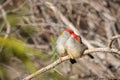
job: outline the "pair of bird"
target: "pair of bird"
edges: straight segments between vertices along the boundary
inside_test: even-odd
[[[81,37],[73,32],[72,30],[68,29],[66,29],[58,38],[56,42],[56,50],[60,58],[61,57],[68,55],[70,56],[70,61],[72,64],[76,63],[75,57],[76,58],[80,57],[84,54],[83,53],[87,48],[87,46],[86,45],[82,43]],[[93,58],[93,56],[89,54],[90,57]]]

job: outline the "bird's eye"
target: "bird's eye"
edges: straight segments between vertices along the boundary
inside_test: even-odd
[[[75,32],[71,31],[70,34],[73,34]]]
[[[82,43],[81,37],[78,35],[79,39],[80,39],[80,43]]]
[[[72,31],[73,30],[67,29],[65,31],[70,33],[71,34],[75,33]]]

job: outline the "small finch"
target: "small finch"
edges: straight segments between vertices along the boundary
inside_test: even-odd
[[[76,62],[75,58],[80,57],[83,55],[84,50],[88,49],[87,48],[87,46],[82,43],[81,37],[75,34],[72,30],[68,29],[66,29],[58,38],[56,42],[56,50],[59,56],[62,57],[68,55],[69,55],[71,59],[70,60],[70,61],[72,64],[76,63]],[[92,55],[88,54],[89,57],[94,58]]]
[[[85,46],[82,42],[80,37],[74,33],[74,35],[73,33],[71,37],[70,35],[70,37],[67,41],[65,45],[66,47],[67,52],[71,59],[74,59],[82,56],[85,49],[86,51],[87,47],[88,46]]]
[[[58,38],[56,42],[56,50],[59,56],[62,57],[68,55],[67,50],[66,52],[65,44],[69,38],[74,32],[72,30],[68,29],[66,29]],[[76,63],[76,60],[74,59],[70,59],[70,62],[73,63],[71,64]]]
[[[81,37],[77,35],[74,33],[73,32],[72,36],[70,36],[65,45],[68,55],[72,58],[70,59],[76,59],[74,58],[81,57],[82,56],[84,51],[87,49],[88,49],[87,46],[82,43]],[[90,58],[94,58],[92,55],[88,54],[88,55]]]

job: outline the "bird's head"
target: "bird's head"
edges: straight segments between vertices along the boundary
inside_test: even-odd
[[[65,31],[72,35],[73,34],[75,33],[71,30],[69,29],[67,29],[65,30]]]
[[[73,32],[72,30],[68,29],[64,30],[67,32],[69,32],[69,34],[73,35],[73,36],[77,41],[81,43],[82,41],[81,42],[81,37]]]
[[[81,37],[78,35],[74,33],[72,34],[75,39],[79,42],[82,43]]]

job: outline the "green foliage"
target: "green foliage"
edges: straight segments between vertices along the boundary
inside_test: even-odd
[[[56,80],[61,80],[62,77],[63,79],[63,75],[61,78],[61,73],[55,68],[53,68],[51,72],[49,78],[51,75],[53,79]],[[54,37],[52,35],[50,38],[52,45],[52,52],[53,54],[52,59],[53,61],[57,60],[57,54],[55,49],[55,45],[56,41]]]
[[[8,13],[7,15],[7,19],[9,23],[12,27],[17,25],[20,24],[21,19],[22,21],[22,16],[18,15],[20,14],[14,13]]]
[[[2,37],[0,37],[0,45],[1,51],[0,55],[1,53],[0,57],[1,55],[0,59],[1,57],[0,61],[1,63],[5,63],[6,62],[13,56],[15,56],[21,60],[24,64],[29,73],[32,73],[36,71],[36,68],[30,59],[30,57],[31,56],[27,55],[32,53],[33,55],[31,48],[28,46],[23,42],[22,41],[12,37],[7,37],[9,38],[5,39]],[[4,71],[1,71],[4,69],[1,69],[0,74],[1,72],[1,76]],[[3,67],[1,66],[0,66],[1,68]],[[35,79],[38,80],[40,79]]]
[[[55,42],[56,42],[54,37],[52,36],[51,35],[50,40],[52,44],[52,51],[53,55],[52,58],[54,62],[57,58],[57,54],[55,48]]]
[[[13,12],[11,11],[17,8],[14,6],[19,6],[13,3],[12,5],[7,5],[4,9],[5,11],[8,11],[8,13],[6,12],[7,13],[6,15],[6,19],[7,21],[10,25],[10,35],[14,36],[14,37],[9,37],[5,39],[2,37],[0,37],[0,64],[3,63],[1,64],[6,64],[13,56],[16,57],[21,60],[29,73],[32,73],[36,71],[37,70],[31,59],[33,59],[33,57],[38,57],[40,59],[44,60],[48,59],[48,55],[46,54],[42,54],[44,53],[39,50],[37,49],[34,49],[26,44],[26,43],[18,39],[14,38],[15,36],[16,37],[16,33],[21,36],[21,37],[25,39],[32,36],[36,33],[38,29],[34,26],[29,24],[28,23],[24,18],[23,20],[23,16],[27,16],[30,19],[29,15],[27,15],[29,11],[29,8],[31,8],[27,5],[22,6],[22,8],[21,8],[15,12]],[[6,28],[7,30],[6,23],[7,25],[6,21],[4,21],[3,17],[0,17],[0,32],[1,32],[0,36],[3,36],[6,32]],[[5,70],[4,66],[0,65],[0,78],[2,78],[2,80],[10,80],[6,78]],[[1,3],[2,3],[5,1],[3,0],[1,1],[0,2]],[[39,80],[41,79],[35,78],[35,80]],[[0,12],[1,14],[1,10]],[[9,12],[10,11],[12,12]]]
[[[1,61],[6,62],[13,56],[12,51],[10,47],[1,47],[2,51],[0,59]]]
[[[33,35],[37,32],[37,27],[36,26],[26,25],[27,26],[22,26],[21,36],[22,35],[24,37],[29,37]]]
[[[2,50],[2,54],[4,54],[5,51],[5,54],[8,54],[9,53],[9,54],[13,54],[19,58],[21,59],[24,59],[25,56],[28,56],[25,54],[27,52],[28,48],[27,48],[27,45],[21,41],[14,38],[7,38],[7,39],[4,39],[4,38],[0,37],[0,46],[1,46],[1,48],[3,48],[3,50]],[[8,51],[6,51],[7,49]],[[6,52],[8,52],[8,53],[6,53]],[[23,54],[24,54],[24,55]]]
[[[33,48],[35,49],[31,48],[33,49],[29,49],[32,50],[30,54],[35,56],[35,57],[40,59],[44,61],[47,60],[48,60],[49,55],[48,55],[44,52],[40,50]]]

